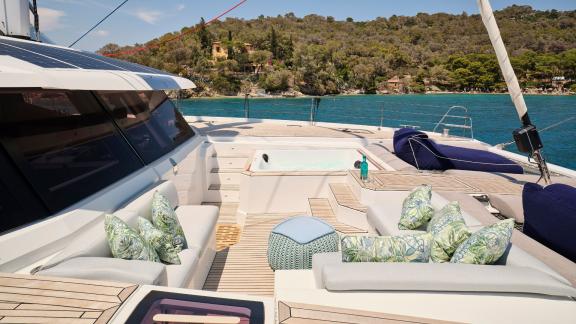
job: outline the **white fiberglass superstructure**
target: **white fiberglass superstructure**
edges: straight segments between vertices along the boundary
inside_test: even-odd
[[[481,171],[475,168],[428,171],[401,158],[394,146],[395,129],[362,125],[182,115],[165,93],[194,87],[193,81],[151,68],[69,48],[37,42],[28,25],[10,23],[0,35],[0,273],[0,322],[29,322],[112,323],[280,323],[309,322],[370,323],[375,322],[456,323],[567,323],[576,321],[576,263],[523,233],[522,183],[539,181],[539,174],[529,170],[522,156],[470,139],[426,131],[420,137],[457,150],[474,150],[504,163],[484,163],[520,172]],[[397,227],[404,200],[413,188],[423,184],[432,185],[431,205],[437,210],[455,200],[461,207],[462,218],[473,234],[506,218],[513,219],[516,227],[504,254],[492,265],[421,262],[344,262],[341,250],[310,255],[310,268],[272,270],[273,258],[284,257],[296,263],[314,226],[277,231],[276,225],[314,217],[340,237],[406,236],[422,230],[405,231]],[[152,219],[152,202],[157,192],[164,195],[181,225],[188,246],[178,253],[179,264],[113,258],[104,228],[105,214],[113,214],[131,227],[138,227],[139,218]],[[477,1],[523,125],[531,127],[524,102],[497,29],[488,0]],[[576,171],[550,165],[552,182],[576,185]],[[0,1],[5,8],[0,15],[25,10],[27,18],[29,3],[25,1]],[[290,250],[272,241],[272,233],[285,235],[299,246]],[[535,138],[535,128],[517,134],[521,143]],[[370,174],[367,180],[360,177],[363,156]],[[537,157],[541,148],[535,145],[527,152]],[[540,172],[549,172],[542,160]]]

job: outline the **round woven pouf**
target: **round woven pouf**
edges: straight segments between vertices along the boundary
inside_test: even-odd
[[[270,266],[273,270],[288,269],[310,269],[312,265],[312,258],[313,254],[327,252],[337,252],[339,245],[339,237],[335,230],[327,223],[315,217],[302,216],[287,219],[273,228],[269,236],[268,249],[268,261]]]

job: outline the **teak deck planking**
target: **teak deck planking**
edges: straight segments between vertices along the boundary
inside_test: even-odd
[[[420,185],[425,184],[431,185],[434,190],[439,191],[452,191],[473,194],[487,193],[519,195],[522,193],[522,184],[510,181],[505,179],[492,177],[484,178],[477,176],[439,174],[435,173],[406,172],[392,171],[371,171],[369,174],[369,181],[365,182],[360,180],[358,171],[352,170],[350,172],[353,177],[363,188],[376,191],[399,190],[411,190]]]
[[[322,219],[332,225],[336,231],[345,234],[356,234],[367,233],[367,231],[342,223],[338,221],[334,214],[329,202],[328,199],[322,198],[309,198],[309,202],[311,211],[313,216]]]
[[[121,304],[137,289],[138,285],[110,282],[92,281],[76,279],[49,277],[4,273],[0,273],[0,323],[64,323],[97,324],[107,323],[112,317]]]
[[[267,255],[268,237],[274,226],[286,219],[301,214],[299,213],[290,213],[288,214],[251,214],[247,216],[245,224],[241,231],[240,241],[236,244],[217,252],[203,289],[211,291],[242,293],[263,296],[274,296],[274,273],[268,264]],[[327,199],[309,199],[312,214],[328,222],[339,232],[346,234],[366,233],[364,231],[338,222],[331,209]],[[217,245],[223,245],[225,242],[217,242]]]
[[[356,210],[363,213],[367,212],[367,207],[360,203],[348,185],[343,183],[338,183],[336,184],[329,184],[330,188],[335,197],[338,204],[345,207]]]

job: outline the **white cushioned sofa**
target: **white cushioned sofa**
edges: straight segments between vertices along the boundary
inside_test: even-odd
[[[174,184],[170,181],[165,181],[147,190],[139,195],[113,214],[120,218],[133,228],[137,228],[137,220],[139,216],[151,220],[151,208],[153,193],[157,191],[164,195],[175,209],[179,221],[182,226],[187,242],[188,247],[179,253],[181,265],[165,265],[157,262],[116,259],[112,257],[105,234],[103,215],[102,219],[70,241],[66,248],[43,265],[36,274],[41,275],[128,282],[139,284],[147,284],[164,285],[172,287],[189,287],[201,290],[214,258],[216,245],[215,230],[218,217],[218,208],[214,206],[186,205],[179,205],[178,196]]]
[[[377,263],[373,262],[359,263],[345,263],[341,261],[341,253],[319,253],[313,256],[313,272],[317,288],[333,291],[401,291],[470,292],[536,294],[549,295],[563,297],[576,297],[576,289],[565,279],[549,269],[545,271],[531,266],[517,266],[512,264],[487,266],[483,265],[440,263]]]
[[[318,288],[338,290],[394,290],[394,282],[404,282],[408,290],[424,287],[432,289],[436,282],[442,283],[451,282],[455,283],[444,286],[461,291],[479,289],[472,284],[477,280],[481,280],[483,286],[488,287],[494,292],[501,292],[505,291],[523,293],[561,294],[568,292],[576,292],[568,280],[541,261],[514,244],[510,244],[503,256],[492,266],[477,266],[473,265],[421,263],[417,264],[371,263],[343,263],[341,253],[328,253],[313,255],[313,270]],[[426,231],[425,226],[415,230],[402,230],[398,228],[403,202],[410,192],[406,191],[388,191],[382,192],[377,203],[368,206],[367,219],[370,233],[384,235],[397,235],[412,234]],[[474,232],[482,228],[484,224],[462,208],[462,214],[467,226]],[[450,202],[437,192],[432,192],[432,204],[436,212]],[[356,282],[352,279],[346,284],[346,276],[354,272],[363,273],[362,280]],[[470,283],[466,286],[465,282],[451,279],[466,276]],[[415,276],[411,284],[405,283],[411,275]],[[518,278],[515,282],[502,278]],[[428,277],[422,277],[422,273],[430,274]],[[474,273],[471,278],[467,273]],[[536,287],[542,285],[541,291]],[[529,282],[536,279],[540,282]]]

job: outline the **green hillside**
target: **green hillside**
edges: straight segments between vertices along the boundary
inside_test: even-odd
[[[162,43],[167,39],[188,31],[190,27],[183,28],[180,32],[169,33],[147,44],[162,44],[152,49],[121,58],[183,75],[195,81],[199,86],[198,92],[230,95],[247,92],[256,85],[270,92],[293,90],[312,95],[334,94],[355,91],[369,93],[380,92],[422,92],[426,90],[473,91],[502,91],[504,87],[493,50],[479,15],[463,13],[459,15],[421,13],[413,17],[395,16],[356,23],[351,17],[343,21],[311,14],[302,18],[289,13],[283,16],[265,17],[249,20],[231,18],[205,26],[200,22],[194,31],[174,41]],[[522,85],[527,88],[551,88],[553,77],[566,77],[561,86],[576,88],[570,80],[576,79],[576,11],[536,11],[527,6],[512,6],[496,13],[501,32]],[[109,44],[100,49],[100,53],[115,53],[132,48]],[[217,59],[212,56],[212,46],[215,41],[221,42],[223,57]],[[398,75],[398,83],[387,81]]]

